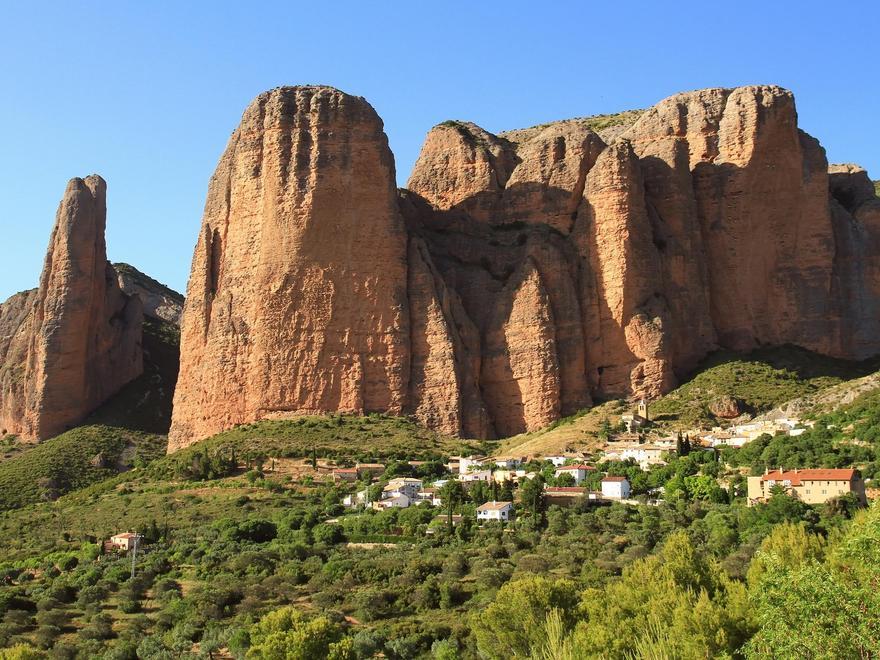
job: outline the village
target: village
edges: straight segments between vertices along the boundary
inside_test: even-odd
[[[481,455],[451,456],[430,475],[417,475],[426,465],[426,461],[407,461],[393,469],[387,463],[361,462],[341,467],[330,461],[316,467],[318,478],[328,479],[347,492],[341,502],[351,512],[382,511],[428,505],[439,510],[435,522],[457,525],[463,517],[452,509],[466,498],[476,505],[473,513],[476,524],[515,522],[518,511],[523,509],[522,486],[538,478],[542,507],[607,506],[616,503],[638,506],[656,506],[665,500],[663,485],[636,495],[630,477],[634,471],[646,473],[690,452],[706,452],[716,460],[725,447],[739,448],[765,435],[802,435],[814,422],[773,413],[755,419],[709,429],[694,428],[669,434],[652,425],[647,402],[641,399],[633,412],[621,414],[619,426],[593,451],[569,451],[536,455]],[[783,492],[808,504],[822,504],[834,498],[852,493],[863,504],[878,494],[867,490],[860,474],[856,469],[790,468],[780,466],[761,475],[746,475],[744,493],[748,507],[766,501],[775,493]],[[144,539],[135,532],[120,532],[102,543],[104,553],[128,554]]]
[[[526,481],[541,477],[543,504],[566,507],[581,504],[602,506],[616,502],[634,505],[658,505],[663,499],[663,487],[655,488],[645,497],[634,497],[630,479],[613,469],[602,472],[597,466],[629,464],[644,472],[666,464],[674,456],[695,451],[706,451],[717,457],[723,447],[741,447],[764,435],[800,435],[813,423],[775,413],[724,428],[717,426],[708,430],[696,428],[665,435],[652,427],[647,402],[641,399],[634,412],[622,414],[618,431],[610,435],[597,451],[573,451],[543,455],[452,456],[445,465],[447,474],[435,479],[400,476],[380,481],[381,488],[367,486],[345,496],[342,504],[352,509],[388,510],[428,504],[441,509],[448,504],[443,497],[444,487],[451,481],[458,482],[466,493],[478,488],[476,515],[477,522],[508,522],[514,519],[520,504],[515,496]],[[779,489],[810,504],[820,504],[851,492],[863,504],[866,500],[864,482],[856,469],[786,469],[781,466],[776,470],[747,477],[747,501],[749,506],[765,501]],[[332,469],[332,479],[339,484],[362,484],[381,479],[387,466],[377,463],[360,463],[353,466]],[[420,462],[410,462],[416,468]]]

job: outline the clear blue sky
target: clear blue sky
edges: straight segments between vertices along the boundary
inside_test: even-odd
[[[57,204],[68,178],[99,172],[108,182],[108,248],[111,261],[126,261],[183,292],[210,175],[245,106],[259,92],[281,85],[323,83],[367,98],[382,116],[397,161],[398,180],[404,184],[428,128],[448,118],[469,119],[494,132],[558,119],[648,106],[675,92],[713,86],[776,82],[796,92],[801,126],[821,140],[832,162],[855,161],[880,178],[879,1],[865,0],[832,5],[827,2],[636,2],[404,1],[253,2],[4,2],[0,30],[0,125],[3,134],[0,152],[0,299],[37,283]]]

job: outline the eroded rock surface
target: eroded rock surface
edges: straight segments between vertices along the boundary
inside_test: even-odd
[[[228,426],[268,416],[333,411],[408,413],[438,431],[485,438],[531,431],[592,404],[593,396],[655,397],[670,389],[712,350],[792,343],[828,355],[857,359],[880,353],[880,206],[866,173],[854,166],[828,166],[819,142],[799,130],[793,96],[777,86],[756,86],[680,93],[643,112],[559,122],[495,135],[469,122],[445,122],[430,130],[405,190],[395,196],[393,162],[380,121],[366,102],[327,88],[285,88],[262,95],[247,110],[212,180],[201,234],[195,255],[183,325],[183,361],[172,432],[172,450]]]
[[[142,371],[142,307],[140,298],[128,296],[119,289],[115,272],[106,257],[105,234],[106,212],[106,184],[99,176],[93,175],[83,179],[75,178],[69,182],[58,211],[38,289],[18,294],[0,306],[0,430],[31,440],[40,440],[57,434],[74,425]]]
[[[404,413],[408,403],[410,370],[409,323],[407,291],[407,236],[397,204],[394,164],[380,118],[366,101],[326,87],[280,88],[259,96],[247,109],[212,178],[188,288],[181,337],[181,368],[175,398],[169,450],[241,422],[282,415],[336,411]]]

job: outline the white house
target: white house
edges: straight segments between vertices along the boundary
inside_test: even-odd
[[[665,462],[662,457],[664,453],[670,451],[669,447],[642,444],[625,448],[620,453],[620,459],[624,461],[630,459],[634,460],[644,470],[648,470],[651,465],[660,464],[664,464]]]
[[[491,501],[479,506],[476,511],[478,520],[492,520],[505,522],[512,518],[514,509],[512,502],[501,502]]]
[[[498,457],[491,458],[486,462],[494,463],[498,468],[506,470],[514,470],[524,463],[523,457],[517,456],[500,456]]]
[[[381,509],[400,508],[408,508],[411,503],[411,499],[406,495],[401,493],[388,498],[385,498],[378,502],[373,502],[373,508],[381,510]]]
[[[418,492],[422,490],[423,483],[421,480],[412,478],[396,478],[389,481],[383,489],[382,499],[386,499],[401,494],[406,495],[409,499],[414,499]]]
[[[459,466],[459,474],[464,475],[475,470],[479,470],[482,465],[486,460],[486,458],[482,456],[472,456],[466,457],[460,457],[458,464]]]
[[[442,502],[435,488],[426,488],[417,493],[416,498],[416,504],[429,503],[435,506],[440,506]]]
[[[544,456],[543,460],[551,462],[554,466],[559,467],[564,465],[568,459],[568,457],[561,455],[553,455],[549,456]]]
[[[601,486],[601,490],[603,498],[616,499],[628,499],[631,493],[630,484],[626,477],[611,476],[607,476],[602,479]]]
[[[353,495],[352,494],[346,495],[343,501],[344,506],[351,507],[364,504],[366,502],[369,490],[365,489],[360,491]]]
[[[586,478],[590,471],[594,471],[594,468],[590,466],[582,464],[577,465],[563,466],[556,469],[554,474],[557,478],[563,474],[570,474],[574,477],[575,485],[580,485]]]
[[[479,481],[489,482],[492,478],[492,472],[488,470],[478,470],[460,474],[458,480],[464,483],[469,483]]]

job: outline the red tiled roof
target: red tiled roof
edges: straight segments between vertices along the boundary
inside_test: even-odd
[[[850,481],[855,477],[856,471],[853,469],[797,469],[784,471],[776,470],[763,475],[761,479],[764,482],[772,480],[775,481],[790,481],[792,486],[800,486],[803,481]]]
[[[563,466],[556,469],[558,470],[595,470],[595,468],[591,466],[582,464],[578,465]]]
[[[622,482],[627,480],[627,478],[626,477],[616,476],[607,476],[602,479],[603,482]]]

